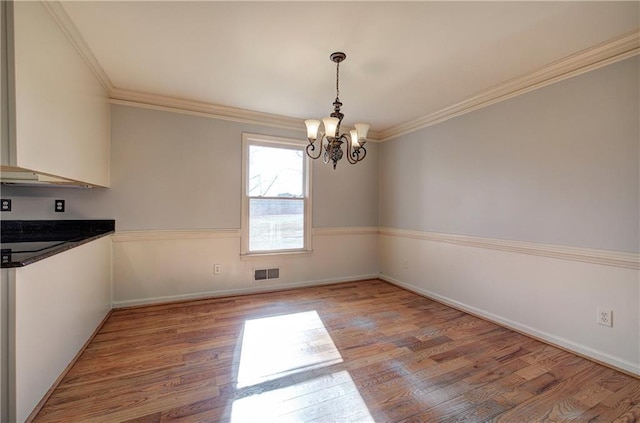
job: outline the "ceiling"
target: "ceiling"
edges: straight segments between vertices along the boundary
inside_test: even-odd
[[[359,121],[369,122],[374,130],[383,131],[436,112],[504,82],[528,74],[577,52],[639,28],[639,2],[456,2],[305,2],[73,1],[60,3],[113,85],[121,89],[297,118],[318,118],[330,114],[335,94],[335,64],[328,59],[333,51],[344,51],[348,58],[340,65],[340,95],[347,124]]]

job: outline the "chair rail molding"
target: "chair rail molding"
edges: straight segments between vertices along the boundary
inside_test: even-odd
[[[624,252],[583,248],[558,245],[480,237],[474,236],[410,230],[389,228],[379,228],[379,234],[389,236],[455,244],[472,247],[489,249],[575,261],[632,269],[640,269],[640,253]]]
[[[161,241],[185,239],[203,239],[226,238],[240,238],[240,229],[201,229],[199,230],[132,230],[118,231],[112,235],[112,241],[117,243],[124,242],[155,241]]]

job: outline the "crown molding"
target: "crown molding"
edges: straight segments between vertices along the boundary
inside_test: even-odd
[[[129,90],[113,88],[110,94],[110,103],[135,107],[172,112],[217,119],[297,131],[306,134],[304,119],[295,118],[281,115],[266,113],[196,101]],[[378,142],[379,133],[375,131],[369,131],[368,142]]]
[[[368,142],[383,142],[445,121],[505,100],[628,58],[640,54],[640,31],[636,30],[584,50],[547,65],[537,70],[506,81],[454,104],[417,119],[379,131],[370,130]],[[304,124],[302,119],[189,100],[134,91],[115,87],[76,27],[58,0],[41,1],[108,93],[111,103],[173,112],[304,132]]]
[[[113,88],[110,94],[110,103],[179,113],[243,123],[281,128],[303,132],[305,127],[302,119],[267,113],[259,112],[195,101],[128,90],[117,88]]]
[[[41,3],[50,14],[73,46],[77,51],[104,88],[108,95],[113,90],[114,86],[102,67],[75,25],[58,0],[49,0],[47,1],[41,1]]]
[[[398,137],[445,121],[479,109],[549,85],[614,63],[636,55],[640,54],[640,31],[636,30],[579,52],[547,65],[533,72],[525,74],[492,87],[457,103],[425,116],[381,131],[378,138],[381,143]]]
[[[231,121],[253,125],[266,126],[300,132],[306,134],[304,119],[249,110],[173,97],[164,96],[117,88],[113,88],[109,96],[109,102],[113,104],[156,110]],[[366,142],[378,142],[379,133],[375,131],[370,131]]]

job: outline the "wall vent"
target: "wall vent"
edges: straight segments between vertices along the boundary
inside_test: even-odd
[[[279,268],[273,268],[269,269],[254,269],[254,280],[257,281],[265,280],[270,279],[279,279]]]

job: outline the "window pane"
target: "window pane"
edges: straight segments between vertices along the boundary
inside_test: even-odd
[[[251,145],[249,151],[249,172],[248,195],[254,197],[258,196],[281,197],[303,197],[303,151],[296,149],[276,148],[257,145]]]
[[[255,199],[250,199],[249,210],[249,251],[268,251],[286,249],[304,249],[304,200]]]

